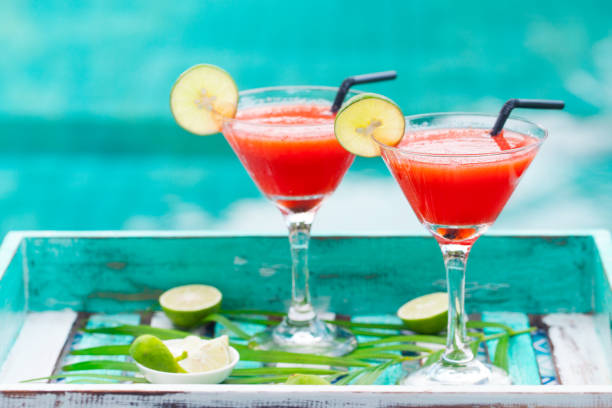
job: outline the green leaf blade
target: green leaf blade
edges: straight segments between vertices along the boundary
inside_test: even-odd
[[[64,372],[80,371],[95,370],[116,370],[123,371],[138,372],[139,370],[136,364],[129,362],[120,361],[112,360],[92,360],[90,361],[85,361],[79,362],[72,364],[66,365],[61,368]]]
[[[254,361],[270,363],[286,363],[307,364],[333,366],[357,366],[366,367],[370,365],[369,363],[355,359],[344,357],[333,357],[310,354],[293,353],[281,351],[259,350],[251,349],[245,346],[235,345],[234,346],[240,354],[241,360],[248,361]]]
[[[224,381],[225,384],[256,384],[277,383],[281,383],[286,381],[290,377],[287,375],[283,375],[279,376],[247,377],[240,377],[236,378],[232,377],[229,378]]]
[[[219,314],[212,314],[204,318],[203,322],[215,322],[220,324],[240,338],[244,340],[250,340],[252,336],[245,332],[238,326],[225,317]]]
[[[157,337],[163,340],[167,340],[187,337],[194,334],[188,332],[179,330],[158,328],[145,325],[118,325],[120,326],[105,327],[89,329],[83,329],[84,332],[94,334],[123,335],[127,335],[137,337],[144,334],[149,334]]]
[[[250,376],[273,375],[277,376],[280,375],[303,374],[320,375],[335,375],[343,373],[337,370],[319,368],[299,367],[258,367],[254,368],[234,369],[231,374],[232,377],[245,377]]]
[[[500,338],[497,342],[493,364],[507,372],[508,372],[509,368],[509,346],[510,344],[508,335],[507,335]]]
[[[381,339],[365,342],[361,342],[358,346],[359,350],[360,349],[368,348],[377,346],[381,344],[392,343],[415,342],[423,343],[427,343],[441,345],[446,345],[446,338],[441,336],[421,335],[399,335],[401,336],[393,335],[395,336],[386,337]]]
[[[129,355],[129,351],[130,345],[129,344],[125,345],[114,345],[100,346],[73,350],[69,353],[72,355],[109,355],[116,356],[125,355]]]
[[[494,328],[501,329],[512,335],[515,331],[511,327],[505,324],[496,322],[473,321],[469,321],[465,324],[467,328],[476,329],[481,329]]]
[[[441,349],[430,354],[425,361],[423,365],[424,367],[429,366],[434,363],[440,360],[445,350]]]
[[[147,383],[146,379],[142,377],[131,376],[109,375],[105,374],[83,373],[67,373],[52,376],[35,378],[21,381],[21,383],[27,383],[46,380],[62,379],[67,378],[80,378],[85,379],[90,378],[96,380],[124,381],[129,381],[135,383]]]
[[[354,382],[354,385],[370,385],[374,384],[379,377],[385,372],[387,368],[399,362],[399,360],[391,360],[380,365],[376,367],[372,370],[370,370],[360,377]]]

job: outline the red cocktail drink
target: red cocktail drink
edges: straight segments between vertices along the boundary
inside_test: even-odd
[[[302,212],[309,211],[319,205],[323,198],[333,192],[352,163],[354,156],[341,147],[334,135],[333,128],[334,115],[329,110],[329,105],[303,104],[254,107],[240,110],[236,117],[237,121],[233,122],[224,130],[224,134],[246,169],[261,191],[283,209],[292,212]]]
[[[512,194],[522,175],[535,156],[540,141],[535,137],[506,130],[496,138],[504,138],[504,144],[498,143],[499,139],[491,137],[487,129],[466,128],[468,129],[437,129],[408,131],[397,146],[397,151],[383,149],[383,156],[420,221],[436,229],[437,236],[445,237],[438,228],[460,227],[464,230],[457,238],[465,237],[465,232],[472,236],[466,229],[480,229],[493,223]]]

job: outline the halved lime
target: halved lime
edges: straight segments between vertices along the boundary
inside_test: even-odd
[[[146,367],[154,370],[173,373],[185,373],[186,371],[179,365],[170,351],[164,343],[158,338],[152,335],[142,335],[135,339],[129,349],[130,354],[134,360]]]
[[[177,326],[183,328],[190,328],[199,324],[203,318],[210,314],[214,313],[220,309],[222,298],[222,293],[215,287],[206,285],[194,284],[176,287],[165,292],[159,297],[159,302],[166,315]]]
[[[372,157],[381,155],[380,147],[372,138],[387,145],[396,145],[404,135],[405,121],[403,114],[398,105],[388,98],[378,94],[366,93],[354,96],[345,103],[336,116],[334,128],[336,137],[341,145],[350,152],[359,156]]]
[[[437,292],[416,298],[408,302],[398,309],[397,315],[404,323],[407,328],[415,332],[425,334],[435,334],[445,329],[447,324],[448,314],[448,294],[443,292]]]
[[[220,132],[224,118],[234,118],[237,109],[238,99],[238,89],[232,77],[224,70],[216,66],[207,64],[200,64],[192,67],[181,74],[174,84],[170,96],[170,108],[177,123],[186,130],[197,135],[208,135]]]

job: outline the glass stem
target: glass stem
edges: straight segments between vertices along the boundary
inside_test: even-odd
[[[311,304],[309,285],[308,253],[310,237],[310,231],[315,212],[307,212],[305,213],[289,213],[285,215],[286,222],[289,230],[289,239],[292,261],[292,299],[287,318],[290,325],[305,325],[316,318],[316,314]]]
[[[447,275],[447,281],[449,300],[447,335],[447,345],[442,359],[443,363],[455,366],[465,364],[473,360],[474,356],[466,340],[466,315],[464,306],[465,284],[465,275],[466,265],[471,246],[472,245],[444,244],[440,245],[442,251]]]

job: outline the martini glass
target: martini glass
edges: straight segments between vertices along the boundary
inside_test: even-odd
[[[334,135],[334,114],[329,111],[338,88],[304,86],[287,86],[255,89],[241,92],[236,118],[225,121],[222,132],[248,173],[264,195],[278,207],[284,217],[289,231],[289,238],[292,261],[292,296],[288,314],[280,324],[257,335],[256,340],[260,348],[336,356],[348,353],[356,347],[356,339],[350,332],[340,327],[328,325],[319,319],[311,303],[309,284],[308,253],[311,225],[318,209],[325,198],[334,192],[346,172],[354,160],[354,156],[341,147]]]
[[[466,337],[464,299],[465,270],[468,257],[473,244],[493,223],[510,197],[547,135],[546,130],[526,120],[509,118],[501,135],[492,138],[489,133],[496,119],[494,115],[459,113],[437,113],[406,117],[406,132],[396,147],[379,143],[384,160],[420,221],[438,242],[442,252],[446,269],[449,306],[446,347],[441,360],[428,367],[415,371],[401,382],[406,385],[427,385],[510,384],[509,376],[502,370],[475,360]]]

